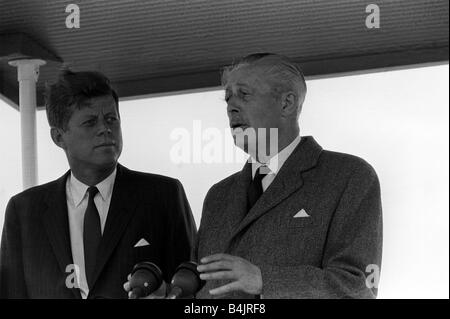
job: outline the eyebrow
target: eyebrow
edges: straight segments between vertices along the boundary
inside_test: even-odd
[[[241,86],[247,87],[250,88],[250,86],[248,84],[239,82],[237,83],[236,84],[236,85]]]
[[[83,114],[81,117],[82,119],[91,118],[97,117],[97,115],[95,114]]]
[[[235,84],[237,85],[235,86],[247,88],[249,89],[253,89],[250,85],[243,83],[239,82]],[[226,91],[232,91],[231,87],[229,86],[231,85],[227,85],[225,88]]]

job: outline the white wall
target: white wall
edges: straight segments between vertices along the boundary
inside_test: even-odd
[[[361,156],[373,165],[379,176],[381,184],[384,219],[384,245],[383,262],[379,294],[379,298],[448,298],[449,251],[448,214],[449,199],[448,146],[449,121],[448,116],[448,65],[432,67],[319,80],[308,81],[308,94],[300,122],[303,135],[313,135],[324,148]],[[235,163],[207,164],[202,163],[176,164],[171,161],[170,152],[175,143],[169,136],[176,129],[185,128],[193,135],[193,121],[200,120],[202,128],[218,128],[222,133],[222,146],[232,150],[233,146],[225,131],[227,125],[226,108],[221,91],[120,102],[124,139],[124,148],[120,162],[130,168],[172,176],[180,179],[184,186],[198,226],[204,196],[211,185],[241,168],[242,160]],[[3,220],[3,212],[9,198],[21,188],[19,135],[19,114],[0,102],[0,142],[4,151],[0,158],[0,227]],[[68,167],[63,153],[51,143],[44,111],[38,113],[39,179],[41,183],[60,177]],[[212,141],[204,140],[203,145],[211,145]]]

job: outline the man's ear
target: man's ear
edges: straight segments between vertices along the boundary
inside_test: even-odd
[[[59,147],[65,150],[66,149],[66,145],[63,136],[63,130],[59,128],[53,127],[51,127],[50,131],[51,137],[54,143]]]
[[[282,111],[282,115],[286,117],[289,117],[297,113],[297,106],[298,108],[297,101],[297,97],[295,93],[291,91],[286,92],[281,94]]]

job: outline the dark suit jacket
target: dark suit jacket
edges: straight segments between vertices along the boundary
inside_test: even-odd
[[[273,182],[247,214],[246,209],[246,192],[251,180],[251,164],[247,163],[241,171],[215,184],[209,191],[205,199],[196,252],[198,260],[207,255],[218,253],[226,253],[247,259],[261,269],[263,284],[262,297],[267,298],[374,298],[378,290],[371,286],[375,281],[370,276],[381,263],[382,243],[382,214],[379,182],[373,168],[359,157],[323,150],[312,137],[303,137],[300,143],[281,168]],[[223,285],[227,281],[211,281],[198,293],[197,298],[210,298],[208,290]],[[255,297],[242,293],[233,293],[223,297],[230,298],[242,298]],[[292,217],[303,209],[310,217]]]
[[[183,187],[178,180],[162,176],[132,171],[119,164],[104,232],[100,245],[95,274],[95,282],[89,293],[89,298],[127,298],[123,285],[135,264],[141,261],[151,261],[158,265],[163,272],[166,281],[170,281],[175,269],[180,263],[191,259],[196,232],[195,223]],[[11,198],[7,207],[1,245],[0,268],[1,298],[82,298],[77,288],[67,288],[66,282],[71,271],[66,272],[67,266],[73,263],[71,249],[65,188],[68,172],[56,181],[29,189]],[[151,245],[134,248],[135,244],[142,238],[146,239]]]

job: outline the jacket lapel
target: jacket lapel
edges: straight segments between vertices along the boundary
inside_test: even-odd
[[[49,192],[45,201],[47,206],[43,215],[43,224],[62,273],[66,273],[66,267],[71,264],[73,264],[73,260],[72,256],[69,226],[66,193],[66,180],[71,171],[68,171],[67,173],[56,181],[56,186],[53,191]],[[81,298],[81,296],[78,289],[71,289],[76,298]]]
[[[227,231],[224,239],[229,237],[232,233],[239,225],[242,220],[243,220],[247,213],[247,190],[251,182],[252,166],[248,160],[239,174],[232,186],[232,191],[230,191],[227,200],[228,204],[223,212],[226,221]]]
[[[289,196],[295,191],[299,189],[303,186],[302,172],[303,172],[315,166],[322,150],[319,144],[310,136],[302,137],[301,143],[296,148],[286,161],[269,187],[261,196],[255,204],[236,227],[232,233],[230,240],[230,244],[235,237],[248,226],[273,208]]]
[[[112,196],[104,231],[100,244],[98,257],[93,278],[93,285],[94,285],[115,248],[127,227],[128,224],[135,212],[135,208],[137,204],[136,193],[134,185],[129,179],[129,170],[118,163],[116,179],[114,184]]]

